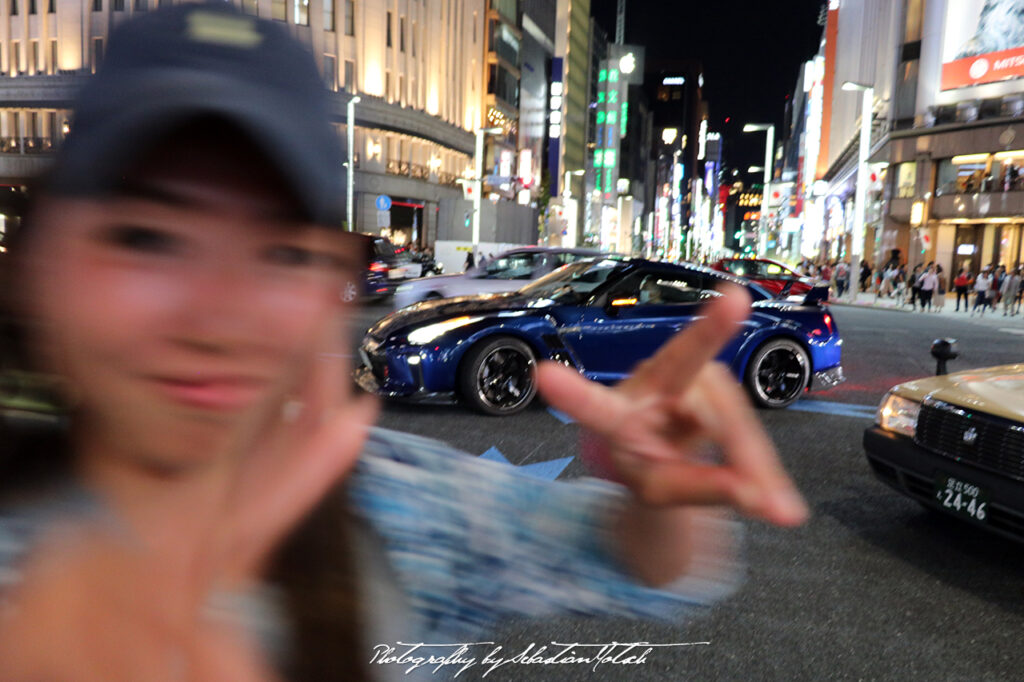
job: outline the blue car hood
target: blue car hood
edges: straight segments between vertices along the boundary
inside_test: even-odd
[[[484,315],[513,310],[521,310],[537,306],[538,300],[520,295],[516,291],[491,294],[484,294],[444,299],[423,301],[401,309],[386,316],[373,325],[367,332],[372,336],[382,340],[402,330],[466,315]]]

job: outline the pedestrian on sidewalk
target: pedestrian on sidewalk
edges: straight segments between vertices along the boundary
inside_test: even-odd
[[[1014,306],[1017,299],[1017,292],[1019,291],[1021,283],[1021,273],[1020,266],[1008,274],[1004,277],[1000,290],[1001,298],[1003,305],[1003,316],[1007,316],[1013,312]]]
[[[918,278],[918,296],[922,313],[926,311],[926,307],[930,312],[933,295],[937,291],[939,282],[933,266],[929,266]]]
[[[941,313],[944,309],[946,301],[947,289],[947,280],[941,265],[935,264],[935,274],[938,281],[938,285],[933,302],[936,311]]]
[[[916,310],[920,297],[923,264],[916,265],[908,278],[907,284],[909,291],[909,296],[906,301],[911,305],[912,311]]]
[[[992,289],[993,276],[990,270],[989,266],[985,266],[975,280],[974,289],[976,296],[975,302],[971,312],[972,318],[977,310],[981,308],[979,315],[983,316],[986,309],[989,305]]]
[[[956,308],[955,312],[959,312],[961,300],[963,300],[964,308],[964,312],[969,312],[969,289],[972,283],[971,273],[961,266],[953,283],[955,288],[956,296]]]
[[[1020,280],[1014,298],[1014,309],[1011,315],[1016,315],[1020,313],[1021,307],[1021,302],[1024,297],[1024,265],[1017,267],[1017,273]]]
[[[848,263],[844,261],[839,261],[836,267],[835,276],[837,295],[838,298],[842,298],[848,286],[849,282],[850,268]]]
[[[865,292],[868,290],[868,286],[872,276],[872,269],[868,260],[862,261],[859,276],[859,288],[860,292]]]

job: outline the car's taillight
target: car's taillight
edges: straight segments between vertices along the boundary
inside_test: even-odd
[[[827,313],[824,317],[824,322],[827,328],[830,335],[834,334],[834,330],[831,316]]]
[[[375,262],[370,265],[369,269],[373,272],[385,272],[389,269],[386,264],[381,262]]]

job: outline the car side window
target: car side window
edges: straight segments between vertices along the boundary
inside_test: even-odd
[[[682,305],[699,303],[715,293],[704,289],[704,284],[700,275],[688,273],[669,273],[644,272],[631,275],[609,292],[608,300],[614,305]]]
[[[521,253],[499,257],[487,263],[483,277],[489,279],[499,279],[503,280],[518,279],[528,280],[532,278],[536,258],[535,254]]]

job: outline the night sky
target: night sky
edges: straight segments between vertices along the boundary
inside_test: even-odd
[[[742,125],[748,122],[775,122],[779,138],[787,97],[795,86],[800,65],[816,54],[823,29],[816,23],[824,0],[703,0],[627,0],[626,42],[646,46],[649,57],[699,59],[703,62],[705,82],[704,95],[709,104],[709,129],[723,133],[727,166],[762,165],[764,153],[764,134],[742,134]],[[593,0],[592,13],[612,41],[615,33],[616,0]]]

